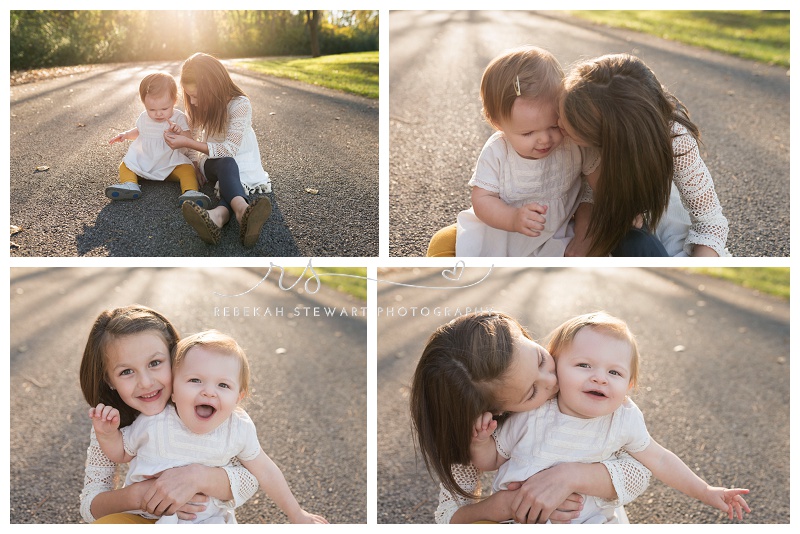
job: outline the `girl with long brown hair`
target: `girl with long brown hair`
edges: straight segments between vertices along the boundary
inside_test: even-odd
[[[87,340],[80,368],[80,384],[85,399],[92,408],[102,404],[118,407],[121,427],[128,427],[139,414],[154,415],[163,411],[172,393],[171,356],[179,340],[179,333],[166,317],[152,309],[138,304],[102,311],[94,322]],[[80,497],[81,517],[88,523],[154,523],[156,519],[148,519],[129,510],[142,510],[158,515],[176,514],[181,518],[190,519],[203,510],[209,497],[225,500],[234,499],[237,507],[252,496],[259,486],[254,476],[236,461],[222,468],[214,468],[196,464],[166,470],[157,477],[114,490],[117,467],[103,452],[92,429],[87,455],[84,484]]]
[[[166,131],[165,140],[171,148],[190,148],[200,182],[218,183],[220,200],[219,206],[209,210],[187,201],[181,206],[184,217],[203,241],[212,244],[220,243],[222,229],[234,215],[240,226],[240,240],[245,247],[253,247],[258,241],[262,228],[272,212],[271,203],[265,195],[271,191],[269,176],[263,169],[257,140],[252,124],[252,108],[249,98],[232,80],[225,66],[215,57],[202,53],[195,53],[182,64],[180,79],[186,111],[192,131],[192,139]]]
[[[588,180],[594,196],[587,228],[575,230],[578,236],[584,231],[590,243],[588,250],[589,255],[609,255],[631,229],[631,222],[643,215],[646,226],[653,231],[664,246],[668,255],[715,256],[728,255],[725,248],[729,226],[715,191],[713,181],[698,149],[699,129],[690,118],[687,108],[661,84],[652,71],[640,58],[626,54],[613,54],[578,63],[565,78],[565,88],[560,107],[560,125],[568,136],[579,145],[600,149],[600,171],[596,178]]]
[[[481,501],[478,472],[470,463],[470,448],[475,420],[487,412],[492,412],[501,420],[509,413],[538,409],[558,392],[554,360],[514,318],[497,311],[466,314],[438,328],[428,340],[412,380],[410,402],[412,423],[417,446],[427,468],[441,483],[440,500],[435,519],[440,523],[457,523],[483,521],[501,521],[513,518],[520,522],[568,521],[578,516],[581,498],[572,493],[583,493],[611,501],[613,506],[621,506],[639,495],[647,486],[649,472],[634,460],[625,456],[594,464],[565,463],[539,473],[524,483],[522,489],[500,491]]]

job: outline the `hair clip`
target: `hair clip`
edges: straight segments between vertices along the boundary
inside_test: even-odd
[[[516,79],[514,86],[516,96],[521,96],[521,92],[520,83],[518,75],[517,74]]]

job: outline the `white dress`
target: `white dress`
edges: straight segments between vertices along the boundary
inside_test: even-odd
[[[557,399],[552,399],[539,409],[511,415],[495,434],[498,453],[509,459],[499,468],[494,481],[494,490],[506,489],[509,482],[522,481],[542,470],[561,463],[572,462],[592,463],[607,460],[621,449],[634,453],[644,450],[651,442],[641,411],[629,398],[611,414],[597,418],[583,419],[563,414],[559,409]],[[581,515],[572,523],[605,523],[614,521],[614,510],[595,498],[586,497]]]
[[[169,404],[161,413],[151,416],[140,415],[131,425],[123,429],[123,437],[126,453],[136,456],[131,460],[125,484],[142,481],[148,476],[166,469],[197,463],[212,467],[226,466],[235,456],[244,461],[255,459],[261,451],[254,424],[244,410],[237,408],[227,420],[211,432],[204,434],[196,434],[190,431],[179,418],[173,405]],[[189,523],[235,523],[232,503],[211,498],[205,511],[197,514],[197,518]],[[163,517],[157,522],[162,523],[184,522],[177,519],[177,515]]]
[[[247,194],[272,192],[269,176],[262,166],[260,152],[255,132],[252,126],[252,109],[250,101],[247,97],[242,96],[231,99],[228,104],[228,123],[226,132],[222,134],[216,134],[209,137],[205,131],[193,130],[192,137],[208,144],[209,155],[194,151],[189,154],[199,165],[204,173],[204,163],[209,158],[233,157],[237,164],[240,174],[240,180]]]
[[[164,138],[164,132],[170,127],[167,122],[157,122],[150,118],[146,112],[142,112],[136,122],[139,135],[131,144],[123,160],[126,166],[138,176],[149,180],[164,181],[172,172],[176,166],[183,164],[192,164],[192,162],[182,151],[173,149],[168,146]],[[176,109],[170,119],[174,123],[178,124],[184,132],[190,129],[185,115],[180,111]]]
[[[563,256],[565,248],[574,235],[573,228],[568,224],[577,206],[582,187],[581,174],[587,175],[595,169],[599,162],[595,149],[583,149],[567,138],[547,157],[536,160],[521,158],[507,141],[501,132],[495,132],[484,145],[469,185],[499,194],[500,199],[508,205],[515,208],[534,202],[547,206],[545,227],[540,236],[532,238],[519,233],[496,229],[482,222],[476,215],[472,207],[461,212],[457,219],[456,257],[488,256],[500,257],[537,256]]]
[[[117,468],[117,464],[108,459],[100,447],[93,428],[90,433],[90,440],[85,467],[84,486],[80,495],[80,511],[82,519],[87,523],[93,523],[96,519],[91,512],[91,504],[95,497],[101,493],[114,490]],[[222,467],[227,474],[232,493],[234,497],[234,506],[239,507],[254,495],[259,488],[258,482],[254,475],[241,465],[236,457],[229,464]]]

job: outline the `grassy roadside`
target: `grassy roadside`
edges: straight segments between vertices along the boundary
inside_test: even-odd
[[[273,76],[292,79],[307,83],[344,91],[374,99],[379,98],[379,51],[322,56],[317,58],[301,57],[276,57],[248,60],[236,60],[234,64],[247,69]]]
[[[367,298],[367,275],[366,268],[334,268],[314,267],[313,269],[321,283],[339,291],[360,299],[366,302]],[[298,277],[302,275],[304,270],[303,268],[285,268],[286,274],[294,277]],[[312,274],[308,270],[305,274],[305,278],[311,278]],[[310,286],[311,288],[315,287],[313,281]]]
[[[566,11],[571,15],[594,23],[633,30],[680,42],[766,63],[790,67],[790,15],[788,11]]]
[[[753,268],[745,267],[729,268],[725,267],[717,268],[711,268],[689,268],[688,271],[727,280],[741,286],[753,289],[788,300],[790,296],[790,268]]]

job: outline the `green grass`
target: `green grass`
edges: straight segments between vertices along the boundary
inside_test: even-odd
[[[379,98],[379,51],[323,56],[317,58],[303,57],[276,57],[245,61],[237,61],[236,65],[258,72],[274,76],[293,79],[302,82],[339,90],[375,99]]]
[[[600,24],[629,29],[757,61],[786,67],[790,67],[790,17],[788,11],[568,11],[571,15]]]
[[[366,302],[367,298],[367,291],[366,268],[334,268],[312,267],[321,283],[342,292],[360,299]],[[303,273],[304,268],[285,268],[286,273],[293,276],[298,277]],[[312,274],[308,270],[305,274],[305,278],[311,278]],[[309,286],[312,290],[315,286],[313,281]],[[332,275],[346,275],[344,276],[330,276]]]
[[[721,268],[690,268],[689,271],[728,280],[741,286],[757,290],[764,293],[780,297],[788,300],[790,295],[790,268],[751,268],[747,267],[735,268],[719,267]]]

